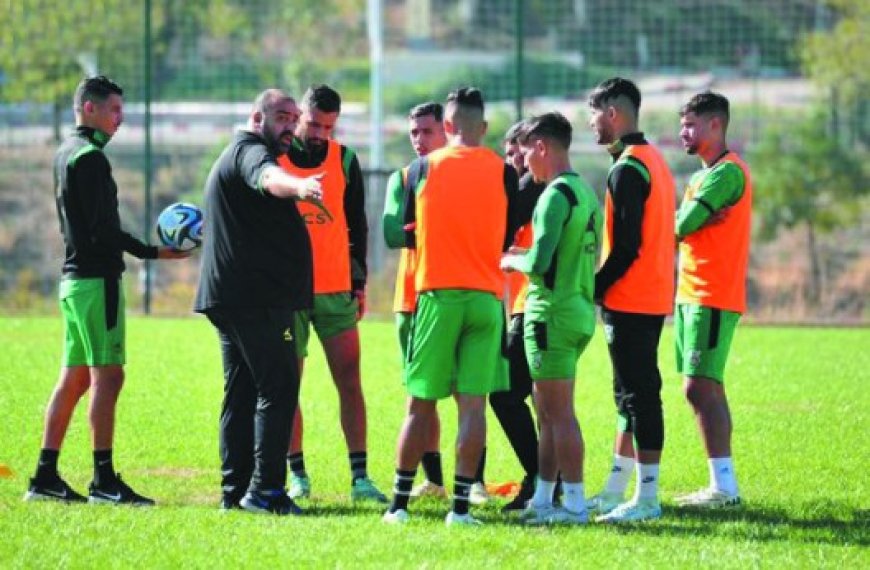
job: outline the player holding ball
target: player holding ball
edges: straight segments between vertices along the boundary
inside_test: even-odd
[[[55,155],[56,204],[65,245],[65,256],[59,288],[59,297],[65,332],[64,351],[59,379],[47,406],[42,444],[37,470],[23,499],[153,506],[154,501],[135,492],[116,473],[113,466],[113,441],[116,404],[124,382],[125,346],[125,302],[121,276],[125,268],[122,256],[125,251],[141,259],[181,259],[190,255],[172,248],[149,246],[122,230],[118,208],[117,187],[103,149],[123,121],[123,89],[104,75],[83,79],[74,94],[75,132],[64,141]],[[91,393],[88,414],[93,447],[94,473],[87,498],[73,490],[59,475],[57,467],[59,454],[73,413],[79,401],[90,388]]]

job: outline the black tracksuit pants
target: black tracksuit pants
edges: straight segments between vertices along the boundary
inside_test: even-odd
[[[292,421],[298,402],[300,381],[297,357],[293,309],[272,308],[212,309],[205,314],[217,329],[221,347],[224,375],[224,396],[220,418],[220,454],[222,466],[222,489],[225,498],[238,501],[248,490],[261,491],[283,489],[286,484],[286,455],[290,440]]]
[[[664,316],[615,311],[602,307],[605,336],[613,368],[613,388],[614,398],[619,415],[623,418],[626,432],[633,432],[637,447],[643,450],[662,450],[664,441],[664,425],[662,405],[660,394],[662,381],[658,365],[658,346],[664,322]]]
[[[515,453],[527,476],[534,478],[538,472],[538,441],[535,423],[526,401],[532,393],[533,384],[525,352],[523,338],[523,314],[512,315],[507,337],[507,353],[509,364],[510,390],[505,392],[494,392],[489,397],[491,406]]]

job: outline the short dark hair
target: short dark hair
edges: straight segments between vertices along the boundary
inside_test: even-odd
[[[534,138],[543,138],[554,141],[566,150],[570,148],[572,137],[572,126],[566,117],[557,111],[553,111],[540,115],[531,117],[524,122],[520,132],[516,138],[519,143],[524,145]]]
[[[502,141],[504,143],[510,143],[512,144],[518,142],[518,139],[526,125],[527,125],[527,121],[521,120],[510,127],[505,134]]]
[[[116,83],[104,75],[94,76],[83,78],[76,88],[73,99],[74,109],[81,110],[85,101],[98,102],[103,102],[107,100],[111,94],[123,95],[123,89]]]
[[[325,84],[316,84],[310,86],[303,95],[301,106],[306,109],[315,109],[327,113],[333,113],[340,112],[341,108],[341,98],[337,91]]]
[[[588,98],[588,103],[590,107],[597,109],[602,109],[611,101],[620,97],[624,96],[632,103],[635,114],[639,111],[641,103],[641,95],[639,90],[635,83],[630,80],[619,77],[613,77],[602,82],[592,90]]]
[[[478,88],[468,86],[462,87],[450,92],[447,97],[447,104],[453,103],[461,107],[477,109],[482,113],[484,112],[484,102],[482,93]]]
[[[729,100],[723,95],[709,91],[705,91],[694,95],[679,111],[681,117],[689,113],[693,113],[699,116],[704,116],[715,115],[721,117],[726,128],[730,119],[730,107]]]
[[[439,122],[443,120],[444,110],[443,106],[439,103],[430,101],[417,105],[411,109],[407,118],[411,119],[419,118],[432,115],[435,120]]]

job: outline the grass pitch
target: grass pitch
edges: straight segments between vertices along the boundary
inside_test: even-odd
[[[673,508],[672,496],[706,485],[707,468],[691,412],[683,400],[673,363],[671,330],[666,329],[660,348],[667,433],[661,476],[665,513],[660,521],[617,529],[593,524],[580,528],[527,529],[500,515],[498,500],[472,511],[488,524],[480,529],[448,529],[442,522],[448,506],[433,501],[412,505],[413,524],[398,529],[381,524],[382,507],[350,504],[348,458],[339,426],[336,394],[315,342],[303,382],[302,405],[306,415],[306,462],[314,488],[306,517],[282,518],[218,512],[217,422],[222,386],[219,352],[214,332],[204,319],[129,318],[127,382],[119,404],[115,464],[135,489],[158,500],[158,508],[141,509],[25,503],[21,500],[38,453],[44,407],[57,376],[62,330],[58,318],[0,318],[0,463],[12,472],[0,478],[0,567],[144,567],[444,567],[716,567],[870,567],[869,419],[870,329],[740,327],[725,379],[735,424],[734,453],[744,506],[734,511],[695,513]],[[364,387],[369,409],[369,473],[385,493],[391,488],[396,438],[403,415],[405,394],[399,380],[398,350],[391,322],[365,322],[362,326]],[[615,417],[610,390],[610,368],[600,330],[580,361],[576,405],[586,441],[586,486],[589,494],[598,491],[609,467]],[[91,476],[91,456],[84,404],[76,413],[60,461],[61,472],[78,491],[85,491]],[[488,482],[517,481],[522,473],[495,419],[489,414]],[[441,402],[445,475],[452,479],[456,411],[452,401]]]

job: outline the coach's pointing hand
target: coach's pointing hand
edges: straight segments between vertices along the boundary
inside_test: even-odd
[[[300,180],[302,182],[297,191],[298,199],[312,204],[321,210],[330,222],[333,221],[333,217],[322,201],[323,193],[322,185],[320,181],[326,173],[320,173]]]
[[[318,201],[322,199],[323,193],[322,185],[320,181],[323,177],[325,173],[321,173],[302,179],[298,189],[298,198],[303,200]]]

